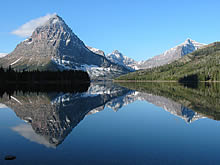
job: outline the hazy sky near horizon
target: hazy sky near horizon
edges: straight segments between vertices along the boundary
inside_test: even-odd
[[[0,13],[1,17],[0,26],[0,53],[8,53],[12,51],[18,43],[26,39],[11,33],[24,24],[32,20],[49,14],[56,13],[61,16],[73,31],[85,44],[102,50],[106,53],[109,53],[116,49],[123,53],[123,54],[136,60],[145,60],[151,57],[159,54],[183,42],[188,38],[195,40],[202,43],[209,43],[220,40],[220,20],[219,22],[220,14],[219,10],[220,4],[220,0],[183,0],[179,1],[175,0],[61,0],[40,0],[36,1],[20,0],[18,1],[9,0],[0,2]]]

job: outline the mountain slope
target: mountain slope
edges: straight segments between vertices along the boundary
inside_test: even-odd
[[[202,44],[190,39],[187,39],[185,42],[171,49],[166,51],[160,55],[156,56],[145,61],[137,65],[137,68],[142,69],[152,68],[160,66],[171,63],[172,62],[179,59],[183,56],[187,54],[191,53],[205,45],[206,44]]]
[[[71,69],[84,70],[88,72],[91,78],[95,79],[98,78],[112,78],[119,75],[130,72],[126,68],[113,63],[103,56],[98,55],[89,50],[85,45],[72,31],[63,20],[62,18],[57,15],[53,15],[43,26],[40,26],[35,29],[31,37],[17,45],[14,51],[7,56],[1,59],[0,66],[7,67],[10,65],[14,68],[21,70],[25,69],[28,70],[33,70],[37,69],[42,70],[56,70]]]
[[[211,44],[204,47],[192,53],[187,55],[176,61],[166,65],[160,67],[139,71],[122,76],[116,79],[119,80],[149,80],[147,81],[156,80],[164,80],[185,81],[220,81],[220,42],[216,42],[216,43]]]
[[[136,66],[137,62],[134,60],[126,56],[125,56],[117,50],[116,50],[111,53],[106,55],[107,58],[112,62],[126,67],[131,70],[135,70],[137,69]]]

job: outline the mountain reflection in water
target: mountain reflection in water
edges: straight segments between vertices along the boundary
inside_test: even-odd
[[[63,92],[43,92],[41,91],[37,93],[33,92],[9,92],[11,93],[10,97],[4,93],[0,101],[2,107],[5,105],[13,110],[19,118],[27,122],[28,124],[17,125],[11,129],[33,142],[45,145],[45,146],[55,148],[62,143],[75,126],[87,116],[102,111],[106,106],[116,111],[126,105],[134,102],[138,100],[142,101],[146,101],[160,107],[174,115],[178,116],[185,120],[188,123],[207,116],[217,120],[216,114],[218,114],[218,105],[209,105],[220,100],[217,94],[213,93],[214,89],[209,88],[205,89],[191,89],[180,85],[168,84],[155,84],[143,83],[139,84],[129,83],[119,85],[110,83],[94,83],[84,92],[71,93]],[[206,100],[200,100],[200,106],[197,105],[197,99],[206,99],[215,99],[215,101],[209,104],[206,104]],[[201,106],[206,106],[206,111],[201,110]],[[204,92],[204,90],[209,90],[209,92]],[[203,93],[204,97],[199,96]],[[209,109],[214,107],[215,109]]]

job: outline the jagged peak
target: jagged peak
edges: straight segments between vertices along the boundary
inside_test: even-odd
[[[54,24],[58,22],[66,23],[64,21],[59,15],[55,14],[53,15],[52,15],[50,19],[49,18],[48,22]]]
[[[65,22],[62,18],[62,16],[61,18],[58,14],[54,13],[56,14],[52,14],[44,24],[36,28],[44,27],[45,26],[49,26],[47,25],[51,26],[55,24],[58,24],[67,26]]]
[[[180,44],[180,46],[187,45],[192,45],[196,47],[200,47],[205,45],[207,44],[197,42],[197,41],[190,39],[192,38],[187,38],[184,43]]]
[[[194,44],[192,45],[197,44],[198,44],[198,42],[195,42],[197,41],[190,39],[192,38],[187,38],[183,44],[186,44],[184,45],[189,44]],[[201,43],[199,43],[199,44],[200,44]]]
[[[115,50],[111,53],[114,54],[122,54],[117,50]]]
[[[34,30],[32,34],[37,30],[38,31],[43,28],[48,27],[52,28],[53,27],[59,28],[62,27],[65,29],[70,29],[63,19],[57,14],[56,13],[52,14],[47,15],[46,19],[47,17],[47,19],[40,23]]]
[[[195,40],[190,39],[192,38],[188,38],[184,41],[190,43],[191,42],[195,42]]]
[[[33,39],[37,38],[37,40],[44,38],[44,39],[55,40],[57,36],[58,37],[64,37],[64,41],[65,39],[68,43],[65,44],[67,45],[70,41],[72,39],[77,42],[74,43],[82,43],[78,37],[73,33],[71,29],[60,16],[55,13],[56,14],[51,14],[47,21],[43,24],[37,27],[33,32],[30,38]],[[58,34],[55,38],[55,33],[56,35],[58,31],[61,33],[65,34],[64,35],[60,35]]]
[[[107,54],[108,59],[109,58],[113,58],[111,57],[125,60],[134,61],[135,63],[135,60],[122,54],[119,50],[115,50],[111,53]]]

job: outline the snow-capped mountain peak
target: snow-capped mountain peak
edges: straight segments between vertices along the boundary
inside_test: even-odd
[[[190,43],[195,43],[197,41],[190,39],[192,38],[187,38],[184,43],[187,43],[185,44]]]
[[[191,53],[200,48],[206,45],[195,41],[189,38],[187,38],[184,42],[170,49],[159,55],[149,59],[137,65],[139,67],[137,68],[144,69],[151,68],[160,66],[171,63],[172,62],[179,59],[183,56],[187,54]]]
[[[106,55],[107,58],[112,62],[126,67],[131,70],[135,70],[135,67],[137,62],[134,60],[128,57],[123,55],[122,53],[117,50],[115,50],[111,53]]]
[[[184,43],[183,43],[177,46],[182,46],[180,45],[185,46],[190,45],[195,47],[195,49],[197,49],[205,45],[207,45],[202,43],[196,42],[196,41],[189,38],[187,38]]]
[[[111,53],[114,54],[122,54],[117,50],[115,50]]]

